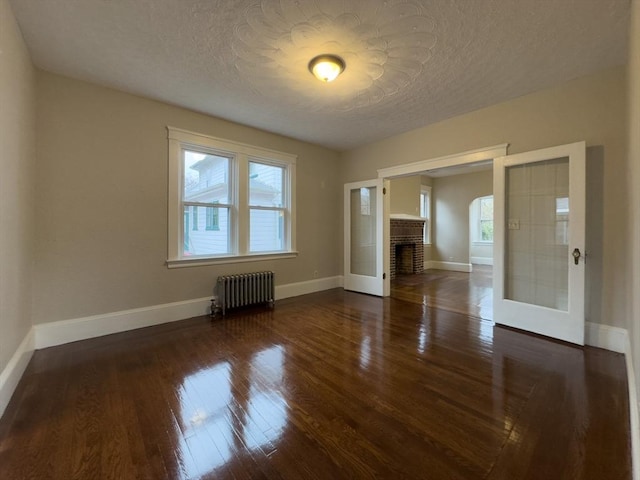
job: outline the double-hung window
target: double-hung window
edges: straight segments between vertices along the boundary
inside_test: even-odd
[[[478,243],[492,243],[493,241],[494,224],[493,217],[493,196],[484,196],[486,197],[481,197],[475,200],[477,210],[476,214],[477,218],[475,240]]]
[[[284,249],[285,231],[285,220],[287,211],[284,205],[283,196],[286,190],[285,186],[286,170],[284,166],[279,164],[271,164],[264,160],[252,159],[249,163],[249,201],[250,219],[249,246],[250,252],[280,251]]]
[[[182,199],[181,203],[186,217],[191,210],[191,220],[190,225],[184,224],[182,229],[183,233],[183,257],[217,255],[221,255],[230,253],[229,219],[232,206],[231,194],[232,190],[229,181],[229,175],[230,167],[233,157],[193,145],[186,145],[181,149],[180,168],[182,175],[181,195]],[[214,211],[217,212],[218,219],[222,218],[223,228],[215,230],[209,227],[209,221]]]
[[[295,256],[295,168],[296,156],[168,127],[169,146],[168,267],[255,260],[273,256]]]
[[[421,185],[420,202],[420,216],[425,219],[423,235],[423,244],[431,244],[431,187],[429,186]]]

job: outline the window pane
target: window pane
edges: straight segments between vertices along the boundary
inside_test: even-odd
[[[186,150],[185,149],[183,158],[184,186],[183,195],[184,201],[195,202],[229,204],[229,158],[215,155]]]
[[[250,214],[250,252],[279,251],[284,249],[284,215],[282,211],[278,210],[263,210],[251,209]]]
[[[206,230],[219,230],[219,208],[215,207],[206,207]]]
[[[486,197],[478,198],[479,204],[479,232],[480,230],[479,241],[493,242],[494,237],[493,232],[494,228],[493,219],[493,196]]]
[[[350,244],[351,254],[350,273],[372,277],[376,277],[377,273],[376,250],[376,231],[377,227],[376,206],[376,197],[377,191],[375,186],[366,188],[352,189],[350,193],[351,198],[350,202],[351,206],[351,227]]]
[[[493,220],[493,197],[488,197],[480,199],[480,220]]]
[[[493,220],[481,220],[480,225],[481,223],[481,240],[490,242],[493,241]]]
[[[213,255],[230,253],[229,244],[229,209],[224,207],[202,207],[184,206],[184,213],[183,246],[183,256]],[[212,219],[217,219],[217,228],[209,228]]]
[[[284,167],[263,164],[255,162],[249,162],[249,183],[250,189],[249,204],[252,206],[277,207],[283,207],[283,195]]]

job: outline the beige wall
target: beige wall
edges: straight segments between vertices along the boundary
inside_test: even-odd
[[[319,277],[339,276],[342,241],[339,235],[342,188],[336,177],[338,154],[329,150],[161,103],[44,72],[38,72],[38,132],[37,221],[34,323],[49,322],[209,296],[218,275],[267,269],[275,271],[278,285],[314,279],[314,270]],[[216,266],[167,269],[167,125],[298,155],[297,168],[297,258]]]
[[[33,253],[34,211],[35,113],[35,77],[31,61],[7,0],[0,0],[0,198],[0,372],[2,372],[31,327],[31,282]]]
[[[575,80],[556,87],[525,96],[396,136],[344,153],[343,181],[352,181],[375,178],[379,168],[403,164],[503,143],[510,143],[509,153],[517,153],[584,140],[588,146],[600,146],[603,155],[602,176],[599,180],[604,212],[601,250],[589,252],[602,263],[602,288],[591,293],[598,296],[598,309],[591,310],[588,320],[618,326],[625,326],[627,311],[626,271],[628,267],[626,206],[627,202],[626,185],[627,128],[626,115],[626,68],[619,67]]]
[[[420,213],[420,194],[421,178],[419,174],[414,176],[402,177],[390,180],[390,190],[391,194],[390,201],[390,214],[405,214],[418,216]]]
[[[640,3],[636,0],[632,1],[629,58],[629,128],[628,132],[629,142],[628,186],[630,193],[629,224],[629,243],[631,247],[629,251],[631,268],[628,276],[629,294],[629,311],[627,326],[630,335],[636,378],[636,387],[640,389],[640,254],[639,250],[640,242]]]
[[[469,208],[472,201],[478,197],[493,194],[493,187],[492,170],[475,173],[436,178],[432,180],[433,221],[434,247],[431,260],[460,263],[470,263],[470,252],[469,245],[470,239],[469,216]]]

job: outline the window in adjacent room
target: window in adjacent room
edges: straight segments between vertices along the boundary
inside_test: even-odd
[[[169,177],[169,237],[168,266],[175,266],[249,260],[272,255],[295,255],[295,156],[172,128],[168,128],[170,160]]]
[[[493,217],[493,196],[484,196],[486,197],[481,197],[474,200],[475,204],[477,221],[476,225],[474,241],[480,243],[493,243],[493,237],[494,228]]]
[[[424,229],[423,234],[423,240],[424,244],[431,244],[431,187],[429,186],[421,185],[420,202],[420,216],[425,219]]]

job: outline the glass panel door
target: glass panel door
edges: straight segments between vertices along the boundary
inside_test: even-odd
[[[345,184],[345,289],[382,296],[383,292],[382,217],[383,219],[382,180],[369,181]]]
[[[584,344],[585,209],[585,143],[582,142],[497,158],[494,163],[494,322],[579,344]]]

